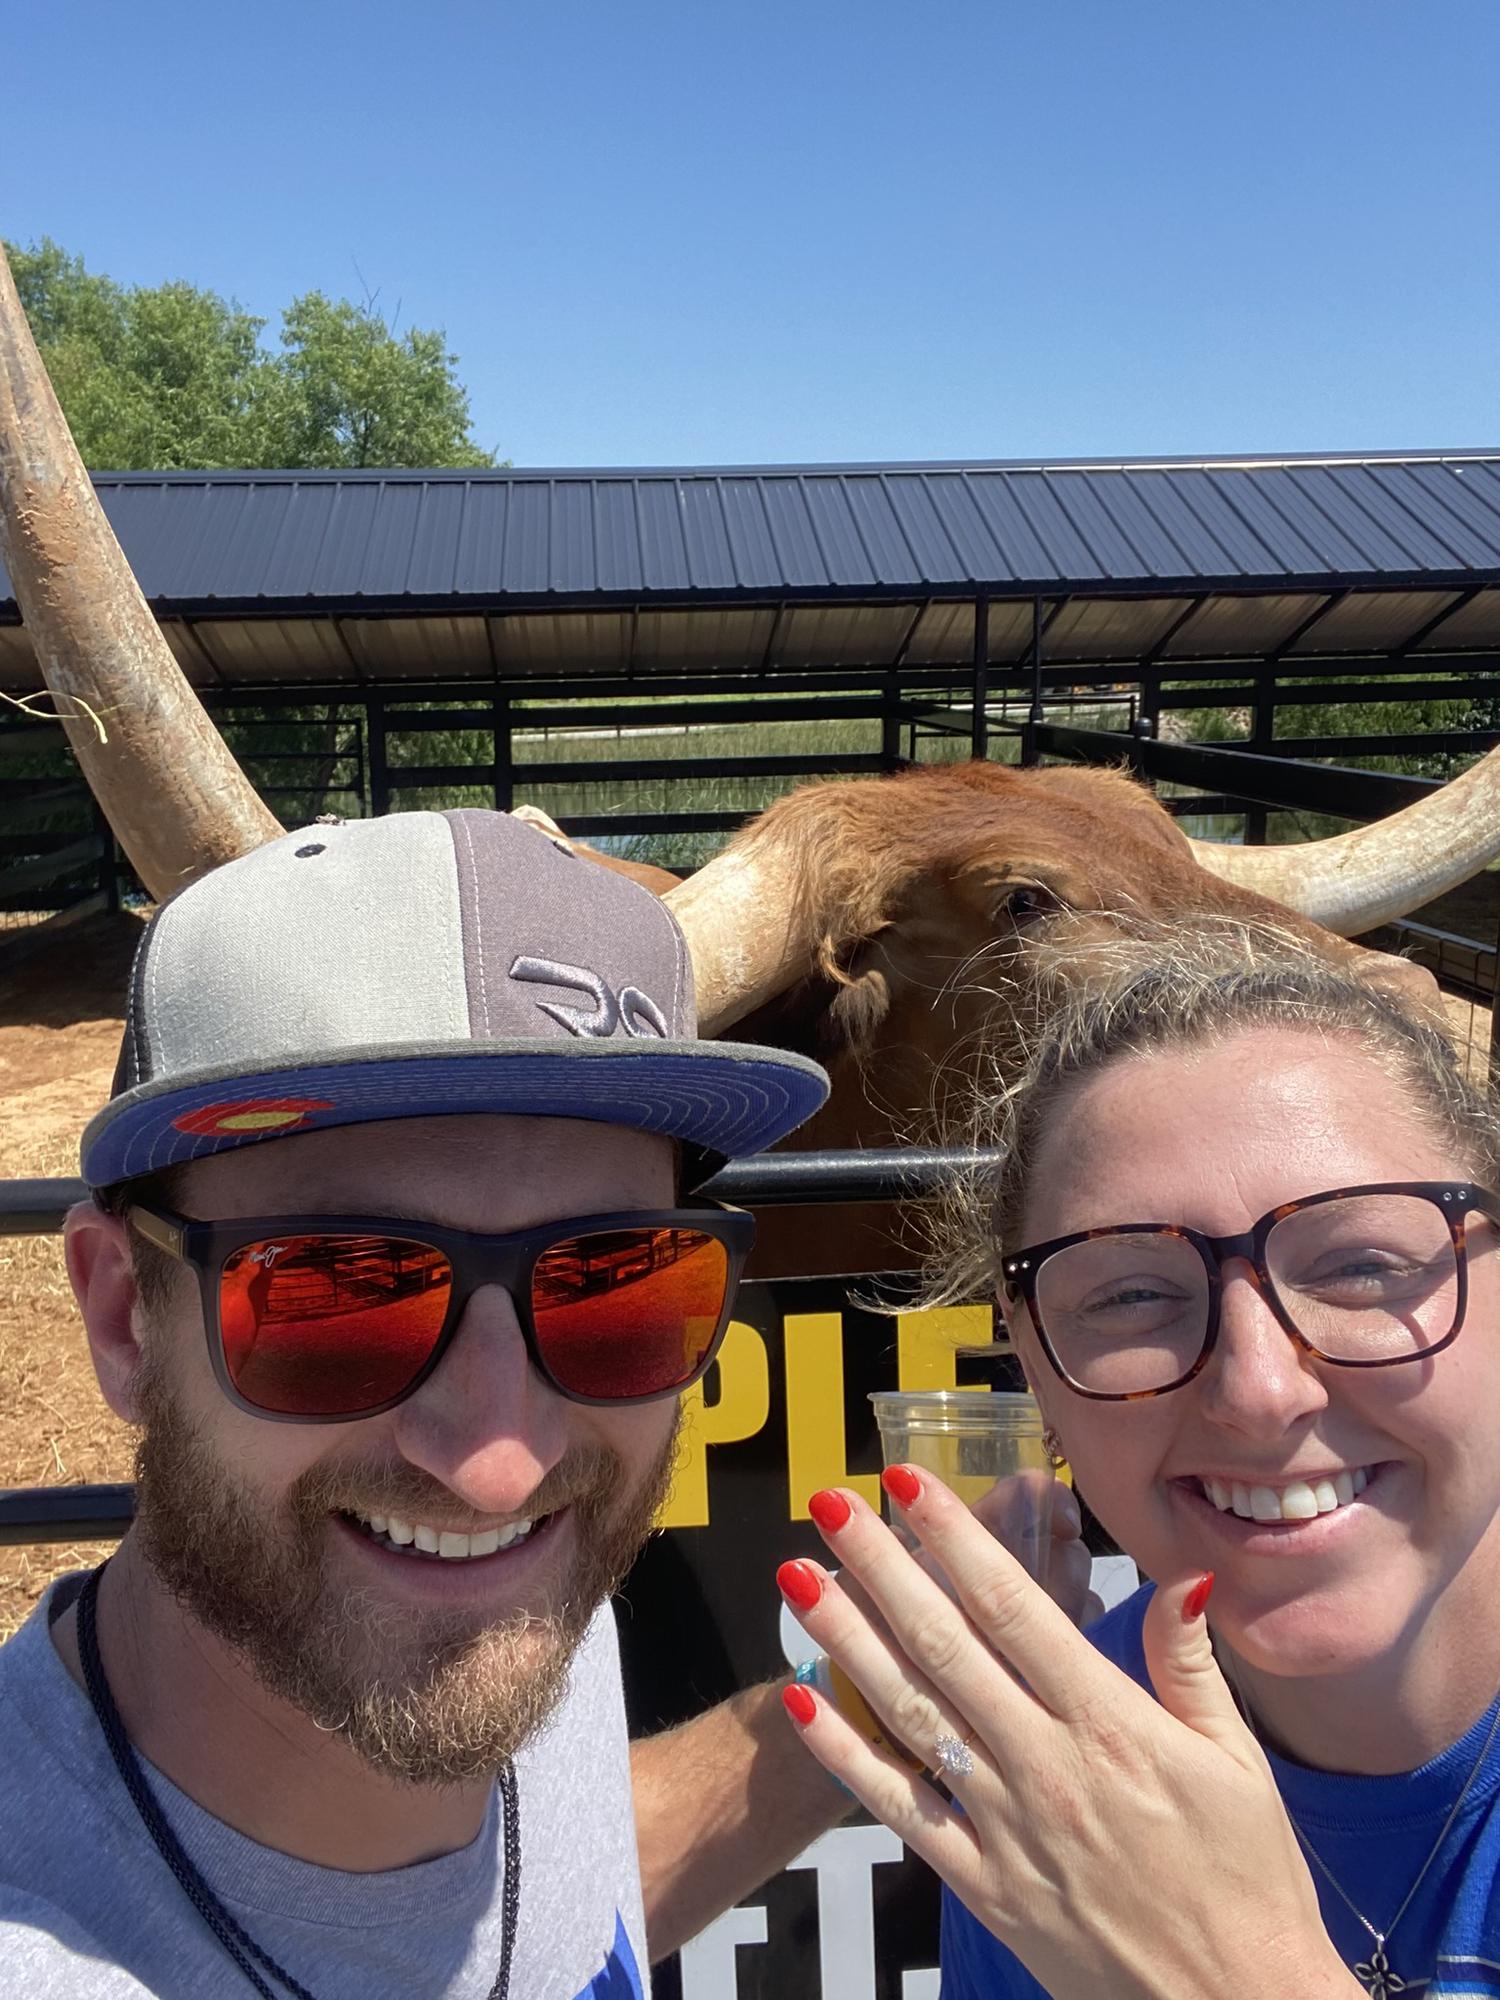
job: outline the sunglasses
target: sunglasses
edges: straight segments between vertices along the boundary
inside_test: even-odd
[[[476,1290],[494,1284],[509,1293],[532,1365],[561,1397],[581,1404],[609,1406],[643,1403],[678,1394],[701,1377],[718,1351],[755,1226],[748,1213],[709,1206],[562,1219],[510,1234],[486,1235],[390,1218],[307,1215],[206,1222],[135,1204],[125,1218],[144,1239],[197,1272],[213,1372],[231,1402],[249,1413],[282,1421],[329,1423],[375,1416],[406,1400],[436,1368]]]

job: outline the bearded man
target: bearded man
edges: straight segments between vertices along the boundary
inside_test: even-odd
[[[140,1430],[136,1523],[102,1571],[63,1579],[0,1656],[0,1957],[4,1991],[40,1995],[506,1996],[537,2000],[644,1994],[647,1947],[618,1659],[608,1596],[629,1567],[669,1486],[680,1392],[712,1362],[750,1235],[749,1219],[684,1195],[719,1162],[769,1145],[820,1105],[827,1079],[798,1056],[697,1039],[682,935],[661,902],[502,814],[405,814],[290,834],[188,886],[152,919],[135,969],[116,1093],[84,1134],[83,1172],[96,1197],[68,1217],[67,1258],[105,1399]],[[774,1689],[756,1691],[637,1752],[635,1783],[656,1948],[667,1948],[770,1873],[842,1811],[785,1728]]]

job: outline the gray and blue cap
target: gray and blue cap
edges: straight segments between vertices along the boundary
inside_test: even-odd
[[[759,1046],[697,1039],[691,965],[682,933],[665,904],[633,881],[564,850],[542,833],[502,813],[458,809],[317,826],[287,834],[201,878],[161,907],[148,926],[135,962],[115,1092],[82,1136],[82,1176],[96,1188],[239,1145],[329,1126],[431,1114],[514,1113],[599,1121],[667,1135],[706,1154],[732,1158],[763,1150],[808,1118],[827,1098],[828,1077],[808,1058]]]

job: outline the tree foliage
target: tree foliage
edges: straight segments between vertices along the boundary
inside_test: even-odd
[[[398,334],[368,300],[361,304],[312,292],[294,299],[282,314],[279,350],[264,343],[265,320],[210,291],[176,280],[157,286],[123,287],[46,238],[28,248],[5,246],[24,309],[85,463],[98,470],[380,466],[461,467],[495,462],[472,439],[468,400],[442,332],[412,328]]]

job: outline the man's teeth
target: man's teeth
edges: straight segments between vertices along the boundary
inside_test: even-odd
[[[514,1521],[501,1529],[491,1529],[472,1535],[437,1530],[429,1526],[379,1514],[356,1513],[355,1517],[375,1538],[384,1538],[393,1546],[449,1560],[463,1560],[489,1556],[518,1544],[531,1533],[534,1523],[529,1520]]]
[[[1278,1489],[1263,1485],[1246,1485],[1206,1477],[1199,1482],[1207,1498],[1220,1511],[1231,1511],[1241,1518],[1263,1522],[1311,1519],[1346,1505],[1364,1491],[1369,1482],[1369,1472],[1363,1467],[1311,1483],[1299,1480]]]

